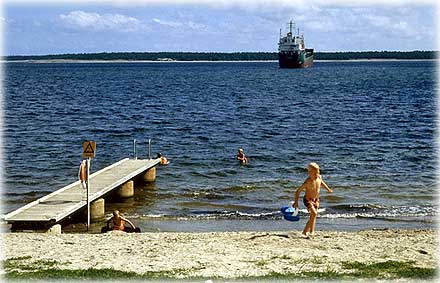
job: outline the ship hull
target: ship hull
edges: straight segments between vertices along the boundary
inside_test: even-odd
[[[307,68],[312,66],[313,64],[313,49],[306,49],[305,51],[287,52],[279,52],[279,67],[282,68]]]

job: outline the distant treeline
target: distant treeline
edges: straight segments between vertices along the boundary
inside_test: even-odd
[[[68,54],[17,56],[5,56],[6,61],[29,60],[102,60],[106,61],[115,60],[127,60],[138,61],[142,60],[155,61],[169,61],[173,60],[180,61],[261,61],[278,60],[278,52],[242,52],[228,53],[206,52],[112,52],[110,53],[104,52],[102,53],[90,53]],[[315,60],[343,60],[366,59],[436,59],[438,51],[411,51],[407,52],[401,51],[365,51],[363,52],[315,52],[314,57]]]

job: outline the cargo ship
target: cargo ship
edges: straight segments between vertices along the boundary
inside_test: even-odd
[[[296,35],[293,34],[293,30],[295,29],[294,23],[290,20],[289,27],[289,31],[286,36],[282,37],[280,29],[280,36],[278,52],[279,62],[279,68],[305,68],[313,66],[313,49],[306,49],[304,42],[304,36],[299,34],[299,29]]]

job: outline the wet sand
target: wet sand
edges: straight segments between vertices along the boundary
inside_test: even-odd
[[[90,268],[103,269],[107,268],[144,274],[150,272],[164,272],[178,278],[192,277],[215,278],[234,278],[254,276],[263,276],[274,273],[283,274],[295,274],[312,271],[324,272],[330,270],[344,273],[343,262],[352,262],[373,263],[389,261],[415,261],[415,267],[436,268],[436,233],[432,230],[367,230],[354,232],[318,231],[314,239],[306,239],[298,232],[220,232],[198,233],[147,233],[129,234],[121,232],[111,232],[104,234],[65,234],[55,235],[40,233],[1,233],[4,246],[3,259],[22,257],[29,263],[40,260],[57,261],[56,268],[65,269],[86,269]]]

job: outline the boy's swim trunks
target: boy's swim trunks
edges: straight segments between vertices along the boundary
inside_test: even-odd
[[[306,209],[310,209],[310,206],[314,206],[317,210],[319,207],[319,198],[312,199],[308,199],[304,197],[303,200],[304,205],[308,208]]]

